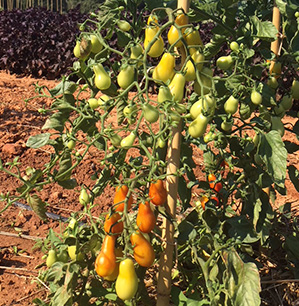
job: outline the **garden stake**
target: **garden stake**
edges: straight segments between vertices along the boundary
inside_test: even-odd
[[[272,17],[272,22],[276,28],[278,32],[280,31],[280,12],[274,0],[273,14]],[[279,49],[280,43],[279,34],[276,40],[271,43],[271,51],[275,54],[276,58],[278,57],[279,53]],[[271,72],[275,63],[276,59],[274,60],[272,60],[270,66],[270,70]]]
[[[174,224],[164,217],[162,229],[162,236],[164,243],[164,250],[160,257],[157,290],[157,306],[168,306],[170,297],[172,276],[171,275],[173,264],[174,238]],[[178,177],[176,174],[179,167],[180,159],[180,145],[182,125],[182,119],[179,123],[172,131],[173,138],[171,138],[167,156],[167,172],[166,187],[167,193],[166,212],[170,215],[172,220],[176,220],[176,205],[178,189]],[[178,0],[177,4],[177,8],[182,8],[187,13],[189,9],[190,0]],[[181,55],[181,65],[184,63],[186,55],[183,47],[179,50]]]

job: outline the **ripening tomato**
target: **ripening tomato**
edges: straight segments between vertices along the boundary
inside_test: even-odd
[[[154,38],[157,32],[158,32],[158,28],[156,27],[147,27],[145,30],[145,37],[144,44],[144,48],[147,49],[148,45],[152,43],[153,43],[148,51],[148,55],[154,58],[158,57],[163,53],[164,47],[164,43],[163,39],[161,35],[154,41]]]
[[[233,122],[233,120],[229,121],[223,120],[225,121],[222,121],[221,125],[221,129],[226,132],[228,132],[232,130]]]
[[[150,206],[150,204],[147,200],[145,203],[140,203],[139,206],[136,221],[138,228],[142,233],[150,233],[154,228],[156,223],[156,219],[155,215]]]
[[[130,236],[130,240],[133,247],[133,255],[136,261],[140,266],[145,267],[150,267],[153,263],[155,259],[155,253],[153,247],[150,243],[143,235],[143,234],[138,231],[136,231]]]
[[[52,250],[49,250],[48,255],[46,260],[46,264],[48,268],[52,266],[57,260],[57,255],[55,250],[54,249],[50,249]]]
[[[174,45],[178,48],[182,46],[183,44],[181,39],[183,38],[183,33],[185,32],[185,28],[179,29],[175,26],[183,26],[188,24],[188,16],[184,14],[181,14],[176,17],[175,22],[176,25],[172,25],[169,30],[167,35],[168,41],[170,45]]]
[[[230,43],[230,49],[235,52],[239,51],[239,44],[235,41],[234,41]]]
[[[168,86],[161,86],[160,85],[158,94],[157,99],[157,100],[160,104],[161,103],[168,101],[172,101],[173,96],[172,95]]]
[[[152,104],[146,103],[147,104],[143,105],[144,116],[145,120],[149,122],[149,123],[153,123],[157,121],[159,118],[160,113],[159,113],[158,109],[151,105]]]
[[[214,196],[213,196],[209,199],[217,204],[215,205],[218,206],[219,206],[219,201],[218,197]]]
[[[209,198],[205,196],[203,196],[200,201],[200,203],[202,207],[203,210],[205,210],[205,206],[206,204],[209,200]]]
[[[272,60],[269,71],[270,73],[270,75],[274,75],[274,77],[278,78],[281,74],[281,62],[276,62],[278,61],[273,62]]]
[[[116,249],[115,247],[116,264],[114,271],[109,275],[103,278],[106,280],[109,281],[115,281],[119,274],[119,268],[120,264],[119,260],[123,257],[123,248],[121,247],[117,247]]]
[[[90,198],[89,194],[88,194],[86,189],[83,186],[82,188],[79,196],[79,200],[80,204],[85,205],[86,205],[90,202]]]
[[[91,52],[95,54],[99,53],[103,48],[103,46],[95,34],[93,34],[90,39],[91,41]]]
[[[175,73],[174,69],[175,65],[175,59],[173,55],[169,53],[165,52],[167,53],[164,53],[160,61],[156,67],[155,68],[155,76],[152,77],[155,79],[161,81],[165,83],[172,79]]]
[[[138,279],[137,277],[132,259],[127,258],[120,262],[119,267],[119,272],[118,276],[116,280],[115,287],[116,293],[119,298],[123,300],[131,300],[135,295],[137,291],[138,287]]]
[[[116,211],[120,211],[120,212],[124,211],[125,203],[129,189],[126,185],[121,185],[123,186],[117,186],[114,198],[114,210]],[[133,200],[132,194],[130,194],[130,195],[127,202],[127,210],[130,210],[131,206],[132,206]]]
[[[106,235],[103,241],[102,247],[100,252],[96,258],[95,265],[95,269],[97,274],[102,277],[106,277],[112,274],[114,271],[116,267],[115,243],[116,237],[117,236],[114,236]]]
[[[273,89],[276,89],[278,86],[279,85],[277,79],[273,76],[269,77],[269,78],[267,82],[267,85]]]
[[[168,86],[172,95],[174,99],[174,101],[179,102],[177,103],[181,102],[184,96],[185,82],[185,77],[184,75],[180,73],[176,73]]]
[[[126,32],[130,31],[131,27],[130,23],[125,20],[119,20],[118,19],[117,24],[118,27],[121,31]]]
[[[130,133],[130,134],[121,140],[120,146],[125,149],[130,149],[133,145],[136,138],[136,134],[133,132]]]
[[[150,200],[154,205],[159,206],[163,205],[166,203],[167,197],[167,192],[161,179],[159,179],[155,182],[153,182],[150,184],[149,191],[149,196]]]
[[[123,222],[121,221],[121,217],[122,218],[120,214],[116,212],[115,212],[111,214],[107,214],[105,219],[104,226],[104,231],[108,234],[120,234],[123,230]]]
[[[105,70],[102,64],[99,63],[93,67],[94,73],[95,73],[95,77],[94,82],[96,87],[101,90],[104,90],[108,89],[111,85],[111,79],[107,72]]]
[[[185,33],[185,37],[184,37],[186,42],[188,46],[203,46],[202,39],[201,39],[199,31],[195,29],[191,29],[193,30],[188,31],[188,33]]]
[[[216,184],[215,180],[216,182],[216,176],[214,174],[210,173],[208,176],[208,181],[211,189],[215,190],[216,192],[220,192],[220,190],[221,190],[223,186],[221,182],[217,182]]]

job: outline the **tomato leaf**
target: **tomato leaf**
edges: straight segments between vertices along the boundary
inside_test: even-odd
[[[36,149],[46,145],[49,143],[50,138],[51,134],[49,133],[45,133],[41,134],[30,136],[26,143],[26,146],[32,148]]]
[[[54,113],[51,117],[47,119],[43,127],[42,128],[43,130],[48,129],[54,129],[60,132],[63,132],[65,122],[66,122],[69,116],[70,112],[69,110],[65,111],[61,111]]]
[[[35,195],[28,195],[27,198],[27,202],[35,213],[36,213],[38,217],[44,220],[48,219],[47,218],[46,213],[46,206],[45,202],[44,202],[40,199],[38,195],[34,194]]]
[[[251,16],[250,21],[252,28],[251,27],[252,34],[254,37],[269,41],[273,41],[276,40],[277,30],[271,21],[262,21],[256,16]]]
[[[288,170],[289,176],[294,186],[299,193],[299,172],[297,168],[295,166],[291,165],[289,167],[288,165]]]
[[[227,290],[233,305],[244,306],[256,306],[260,305],[260,298],[259,293],[261,290],[259,273],[258,269],[255,264],[250,262],[244,263],[236,251],[234,249],[227,251],[226,249],[223,253],[222,257],[225,264],[227,268],[226,272],[225,283]]]
[[[266,134],[261,134],[261,141],[258,148],[258,153],[261,157],[265,164],[267,169],[267,171],[272,178],[275,184],[279,187],[284,188],[285,184],[286,173],[287,165],[287,151],[284,144],[278,131],[273,130]]]

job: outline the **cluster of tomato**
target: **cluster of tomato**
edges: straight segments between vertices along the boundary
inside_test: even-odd
[[[125,256],[121,247],[116,247],[117,241],[117,237],[122,234],[124,227],[124,221],[127,225],[129,221],[124,211],[130,211],[133,202],[133,198],[126,184],[116,188],[113,207],[110,213],[106,216],[104,224],[104,230],[106,233],[99,253],[96,258],[95,265],[96,273],[105,280],[112,281],[116,280],[115,286],[118,297],[124,300],[131,299],[136,293],[138,285],[138,280],[135,272],[134,263],[130,258],[123,259]],[[152,265],[155,259],[155,254],[154,249],[150,242],[148,234],[153,230],[156,224],[156,216],[151,207],[151,203],[156,206],[162,206],[166,201],[167,193],[162,180],[158,180],[151,183],[149,189],[149,196],[150,202],[148,201],[139,204],[136,219],[136,225],[134,230],[130,235],[130,241],[132,246],[134,259],[140,266],[148,268]]]

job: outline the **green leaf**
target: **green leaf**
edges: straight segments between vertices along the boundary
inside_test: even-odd
[[[284,188],[285,184],[286,173],[287,165],[287,151],[284,144],[278,131],[273,130],[266,134],[261,134],[261,140],[260,144],[258,148],[258,154],[260,155],[266,166],[268,174],[270,175],[274,182],[278,187]]]
[[[51,95],[53,96],[57,96],[62,94],[67,91],[68,92],[73,93],[76,89],[77,85],[74,82],[70,81],[63,80],[54,88],[50,90]]]
[[[254,37],[269,41],[273,41],[277,39],[277,30],[271,21],[261,21],[258,17],[254,16],[252,16],[251,15],[250,20],[252,27],[252,34]]]
[[[186,241],[194,239],[196,236],[196,231],[193,224],[185,220],[184,220],[179,224],[178,228],[179,234],[177,240],[178,244],[182,244],[186,243]]]
[[[61,157],[60,161],[59,162],[59,168],[57,174],[55,175],[55,179],[58,181],[62,181],[69,180],[71,175],[71,172],[72,162],[70,150],[65,150],[65,151]]]
[[[293,260],[299,260],[299,238],[295,236],[287,236],[285,240],[284,247],[287,252],[289,257]]]
[[[284,15],[286,13],[286,9],[287,3],[285,1],[281,0],[275,0],[275,2],[280,12],[280,13]]]
[[[182,203],[183,208],[186,209],[189,207],[190,207],[191,195],[191,189],[187,188],[187,184],[185,179],[183,176],[179,176],[179,186],[178,191],[180,199]]]
[[[48,304],[38,298],[35,298],[32,302],[37,305],[40,306],[48,306]]]
[[[52,305],[55,306],[62,306],[64,305],[71,299],[72,295],[72,290],[67,288],[68,287],[64,285],[60,287],[59,287],[54,296],[52,299]]]
[[[51,117],[47,119],[43,127],[42,128],[43,130],[48,129],[54,129],[60,132],[63,132],[65,122],[66,122],[69,116],[70,112],[68,111],[61,111],[54,113]]]
[[[229,251],[224,251],[222,256],[225,264],[227,268],[225,272],[226,277],[225,280],[226,287],[227,287],[230,299],[233,305],[238,306],[259,306],[261,302],[259,294],[261,290],[260,283],[259,271],[255,264],[250,262],[244,263],[236,251],[234,249]]]
[[[288,165],[288,170],[289,176],[294,186],[299,193],[299,172],[297,168],[295,166],[291,165],[289,167]]]
[[[50,139],[51,134],[49,133],[44,133],[42,134],[41,134],[30,136],[26,143],[26,146],[34,149],[39,148],[48,144]]]
[[[72,190],[73,189],[78,186],[77,180],[74,178],[70,178],[72,179],[69,179],[61,181],[62,180],[58,181],[58,183],[59,185],[66,189]]]
[[[48,219],[47,218],[46,213],[46,204],[40,199],[38,195],[34,194],[35,195],[28,195],[26,199],[28,204],[29,204],[32,209],[37,215],[40,218],[44,220]]]

